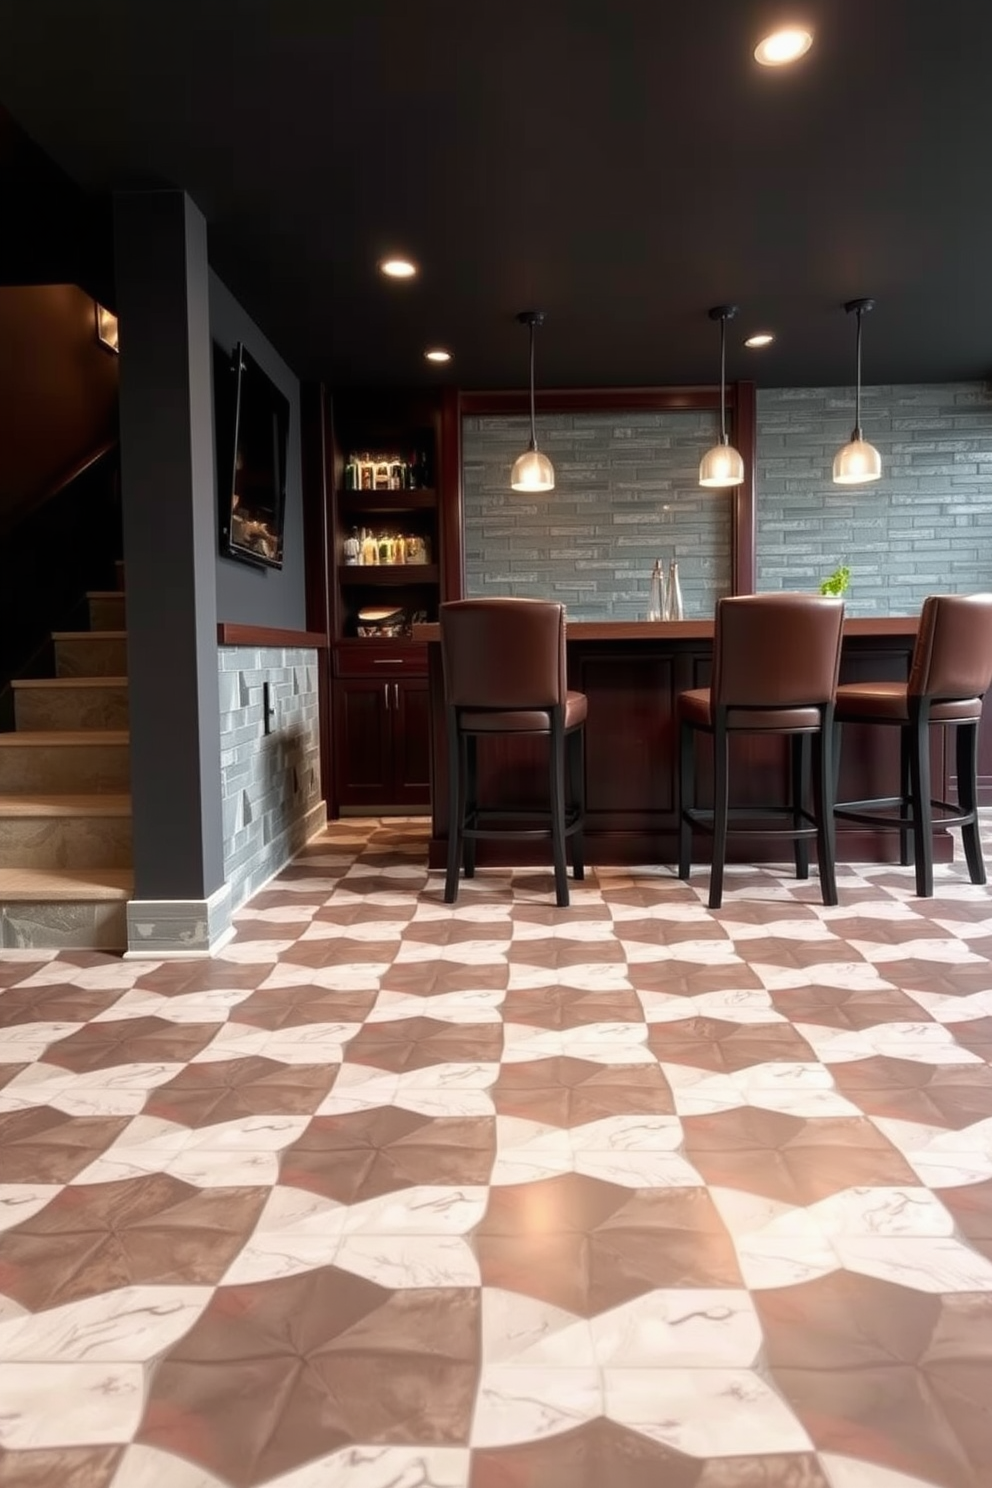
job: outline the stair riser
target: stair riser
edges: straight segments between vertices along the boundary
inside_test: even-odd
[[[130,787],[128,746],[111,744],[79,745],[64,746],[0,747],[0,794],[32,793],[39,794],[109,792],[128,792]]]
[[[130,817],[100,817],[36,818],[0,818],[0,868],[80,868],[127,868],[131,865],[132,840]]]
[[[126,902],[19,902],[0,905],[0,949],[90,949],[112,951],[123,950],[127,944]]]
[[[120,676],[127,674],[126,640],[117,638],[103,638],[97,632],[87,638],[76,640],[58,640],[54,643],[56,675],[60,677],[95,676],[111,675]]]
[[[48,688],[15,689],[15,721],[17,730],[30,731],[103,729],[119,730],[128,728],[128,695],[126,687],[120,685],[97,688],[61,688],[54,685]]]
[[[126,628],[125,611],[125,600],[123,594],[112,596],[102,596],[88,600],[89,618],[90,628],[95,631],[122,630]]]

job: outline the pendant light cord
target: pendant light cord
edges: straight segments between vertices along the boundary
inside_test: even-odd
[[[861,364],[862,330],[863,309],[859,306],[856,312],[857,323],[856,346],[856,415],[853,439],[858,440],[862,438],[860,411],[861,389]]]
[[[530,380],[530,450],[536,451],[535,395],[535,323],[533,318],[530,323],[530,351],[529,356]]]
[[[726,446],[729,442],[726,427],[725,382],[725,347],[726,315],[721,315],[721,389],[720,393],[721,411],[721,443]]]

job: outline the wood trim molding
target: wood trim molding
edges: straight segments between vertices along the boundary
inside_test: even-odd
[[[757,534],[756,527],[755,488],[757,443],[756,391],[754,382],[738,382],[735,386],[735,395],[731,409],[731,421],[735,446],[743,457],[745,480],[732,491],[732,593],[738,595],[755,593],[757,586],[756,561]]]
[[[217,626],[218,644],[223,646],[288,647],[327,649],[328,638],[325,632],[303,631],[225,622],[219,622]]]

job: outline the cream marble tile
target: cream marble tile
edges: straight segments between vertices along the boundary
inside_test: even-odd
[[[932,1188],[956,1187],[992,1179],[992,1117],[958,1131],[888,1118],[875,1117],[874,1124],[903,1154],[922,1182]]]
[[[965,1292],[992,1292],[992,1261],[953,1236],[840,1236],[834,1238],[832,1243],[846,1269],[919,1291],[938,1295]]]
[[[588,1320],[543,1300],[495,1287],[485,1287],[482,1294],[482,1357],[486,1366],[514,1366],[522,1368],[594,1368],[597,1364],[591,1324]]]
[[[69,1115],[134,1115],[140,1112],[150,1091],[173,1078],[183,1066],[179,1063],[157,1064],[126,1064],[80,1074],[41,1063],[21,1072],[0,1091],[0,1112],[17,1110],[47,1104]]]
[[[762,1330],[753,1304],[746,1290],[681,1288],[655,1291],[592,1318],[591,1325],[595,1362],[606,1368],[660,1369],[711,1366],[750,1368],[756,1363],[762,1346]]]
[[[763,1024],[788,1022],[786,1018],[773,1007],[769,993],[762,989],[741,989],[737,990],[707,992],[690,997],[678,997],[661,993],[640,991],[638,995],[648,1024],[680,1021],[694,1017],[716,1018],[741,1024]]]
[[[246,988],[214,989],[170,997],[143,989],[136,988],[125,994],[111,1007],[96,1015],[91,1021],[95,1023],[116,1022],[124,1019],[150,1016],[181,1024],[224,1022],[231,1010],[252,995],[251,990]]]
[[[511,938],[514,929],[511,906],[507,904],[461,902],[460,898],[454,906],[422,900],[418,901],[412,918],[414,922],[432,922],[453,920],[459,923],[476,923],[493,927],[505,927],[506,938]]]
[[[525,963],[510,962],[508,976],[508,991],[534,990],[565,985],[582,990],[602,992],[631,990],[631,983],[626,973],[626,967],[621,963],[600,963],[562,968],[532,966]]]
[[[564,918],[554,923],[544,923],[536,921],[516,920],[513,924],[512,937],[514,944],[523,944],[529,941],[557,940],[572,943],[590,943],[613,942],[614,931],[611,921],[607,919],[588,920]]]
[[[609,1367],[604,1370],[606,1414],[614,1421],[695,1458],[797,1452],[811,1449],[807,1433],[782,1398],[756,1374],[744,1369],[646,1369]]]
[[[796,1285],[840,1270],[840,1260],[822,1227],[807,1210],[737,1190],[715,1187],[709,1190],[714,1203],[732,1237],[742,1275],[748,1287],[755,1290]]]
[[[334,1254],[333,1265],[391,1289],[473,1287],[480,1286],[479,1265],[469,1240],[459,1235],[422,1235],[366,1234],[345,1235]]]
[[[632,1152],[673,1153],[679,1149],[683,1140],[682,1124],[676,1115],[629,1114],[603,1118],[571,1128],[570,1137],[572,1148],[578,1152],[596,1152],[613,1155]]]
[[[408,923],[407,917],[391,919],[385,917],[372,921],[356,922],[349,924],[327,920],[314,920],[300,936],[301,941],[325,941],[332,940],[368,944],[398,943]]]
[[[352,1205],[335,1218],[343,1235],[367,1234],[380,1235],[465,1235],[482,1220],[488,1201],[488,1187],[463,1185],[459,1186],[420,1186]]]
[[[980,1057],[959,1045],[948,1030],[938,1023],[880,1024],[864,1030],[834,1029],[821,1025],[796,1022],[794,1028],[811,1045],[818,1057],[826,1063],[850,1062],[880,1056],[912,1060],[922,1063],[949,1065],[982,1063]]]
[[[238,965],[261,965],[274,962],[294,944],[292,939],[242,940],[234,939],[213,956],[216,963],[221,964],[228,962]]]
[[[142,1444],[129,1446],[123,1455],[110,1488],[229,1488],[227,1483],[190,1461]]]
[[[86,1025],[78,1022],[38,1022],[26,1024],[14,1024],[4,1028],[0,1040],[0,1065],[5,1063],[24,1064],[42,1060],[49,1046],[76,1032]]]
[[[138,1285],[121,1288],[0,1324],[0,1356],[5,1362],[68,1363],[140,1363],[154,1359],[184,1335],[202,1313],[213,1294],[213,1287]]]
[[[274,1186],[251,1236],[224,1275],[223,1284],[230,1285],[260,1282],[300,1273],[333,1263],[342,1236],[344,1206],[323,1197],[285,1186]]]
[[[60,1192],[62,1184],[0,1184],[0,1233],[29,1219],[41,1210]]]
[[[441,994],[428,997],[391,992],[380,992],[375,1005],[365,1021],[370,1025],[427,1015],[433,1019],[459,1024],[500,1023],[500,1008],[507,994],[501,989],[484,989],[480,988]]]
[[[603,1392],[600,1371],[594,1368],[529,1368],[483,1364],[470,1442],[477,1448],[536,1440],[570,1430],[603,1413]]]
[[[458,941],[448,944],[408,940],[401,943],[395,958],[397,966],[441,961],[462,964],[468,967],[477,966],[505,965],[507,953],[511,943],[510,939],[481,939],[470,941]]]
[[[955,1223],[950,1213],[933,1193],[925,1188],[878,1187],[874,1188],[850,1188],[808,1206],[808,1214],[829,1238],[926,1236],[933,1237],[949,1237],[954,1233]]]
[[[465,1488],[470,1480],[469,1450],[457,1448],[402,1446],[355,1446],[317,1460],[268,1482],[263,1488]]]
[[[992,1016],[992,991],[982,991],[959,997],[906,989],[906,995],[918,1003],[930,1017],[941,1023],[951,1023],[964,1022]],[[992,936],[992,928],[985,933]]]
[[[918,939],[894,944],[879,943],[866,941],[851,941],[847,943],[872,963],[883,968],[887,962],[900,962],[907,959],[930,961],[938,963],[977,966],[986,964],[985,958],[974,952],[963,941],[949,937],[945,939],[922,937]]]
[[[666,944],[653,944],[640,941],[624,941],[621,926],[618,938],[629,964],[652,964],[671,960],[696,963],[707,966],[745,966],[741,956],[730,939],[707,938],[681,940]]]
[[[126,961],[118,957],[109,957],[94,964],[82,966],[66,959],[57,959],[57,953],[30,951],[25,958],[32,960],[52,956],[48,962],[18,984],[22,988],[68,985],[85,990],[129,990],[138,978],[156,969],[161,963],[149,961]],[[13,954],[4,949],[3,955],[5,960]]]
[[[632,1063],[654,1063],[654,1058],[646,1047],[647,1028],[644,1024],[627,1022],[586,1024],[573,1028],[554,1030],[529,1025],[507,1022],[504,1026],[504,1058],[508,1063],[525,1059],[542,1059],[564,1055],[621,1065]]]
[[[844,957],[845,943],[837,942],[841,958],[836,961],[816,964],[807,968],[774,966],[756,962],[749,963],[751,969],[760,979],[764,987],[772,991],[789,990],[806,986],[824,986],[847,991],[868,991],[891,990],[892,986],[875,967],[864,961],[856,961]]]
[[[144,1368],[138,1363],[36,1363],[14,1362],[0,1365],[0,1446],[10,1451],[62,1446],[82,1446],[128,1442],[139,1425],[144,1403]]]

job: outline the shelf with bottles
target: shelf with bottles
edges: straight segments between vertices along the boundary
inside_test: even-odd
[[[436,561],[435,539],[432,521],[422,518],[403,522],[402,527],[394,523],[374,527],[352,524],[341,541],[338,562],[344,572],[357,569],[366,571],[383,567],[403,569],[409,567],[422,568],[433,565]]]
[[[415,448],[406,453],[382,449],[353,449],[346,454],[343,472],[343,492],[380,498],[389,494],[412,493],[434,491],[433,459],[426,440],[420,440]]]

